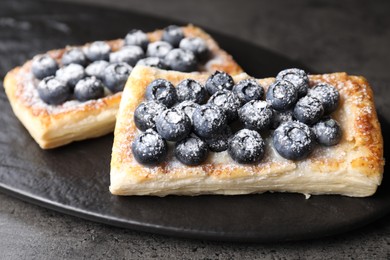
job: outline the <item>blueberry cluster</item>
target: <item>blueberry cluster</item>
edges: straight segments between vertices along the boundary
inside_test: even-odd
[[[40,97],[46,104],[58,105],[70,99],[85,101],[104,97],[106,88],[113,93],[122,91],[127,79],[135,65],[139,64],[159,68],[188,72],[197,70],[199,65],[208,59],[210,52],[205,41],[197,37],[185,37],[182,28],[172,25],[164,29],[161,40],[150,43],[146,33],[140,30],[132,30],[125,36],[123,47],[115,51],[111,49],[110,45],[103,41],[97,41],[81,48],[75,47],[67,49],[59,62],[47,54],[35,57],[32,63],[32,74],[40,81],[37,88]]]
[[[339,94],[336,88],[326,83],[322,83],[318,84],[312,88],[309,88],[309,80],[307,75],[303,70],[297,69],[287,69],[282,71],[277,75],[276,80],[269,88],[266,95],[266,100],[270,105],[274,114],[271,124],[271,129],[275,129],[272,136],[273,145],[277,152],[283,157],[292,160],[301,160],[308,157],[317,144],[327,146],[336,145],[340,140],[342,135],[340,125],[333,119],[329,115],[336,110],[339,104]]]
[[[232,77],[224,72],[217,71],[208,78],[204,86],[198,81],[191,79],[186,79],[175,86],[170,82],[164,79],[156,79],[147,86],[145,97],[145,101],[138,106],[134,114],[134,120],[138,129],[145,132],[136,137],[132,145],[132,151],[137,161],[147,165],[155,165],[163,162],[167,155],[168,151],[167,141],[175,142],[173,155],[184,164],[193,166],[203,163],[207,158],[209,151],[216,152],[226,151],[237,163],[248,164],[259,162],[265,155],[265,143],[262,136],[271,134],[274,148],[282,157],[292,160],[301,160],[309,156],[317,144],[328,146],[336,145],[340,140],[342,135],[340,125],[330,117],[331,113],[337,109],[339,101],[339,93],[334,87],[323,82],[310,89],[308,75],[301,69],[288,69],[282,71],[278,74],[274,83],[270,85],[266,93],[263,87],[255,79],[248,79],[235,83]]]

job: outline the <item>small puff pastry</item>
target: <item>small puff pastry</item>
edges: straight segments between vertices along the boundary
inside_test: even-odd
[[[260,163],[249,165],[238,164],[231,159],[227,152],[211,153],[206,162],[199,166],[191,167],[181,164],[172,154],[171,148],[167,161],[158,166],[148,167],[140,164],[135,160],[131,150],[131,146],[134,139],[139,133],[134,123],[133,116],[135,109],[144,99],[144,93],[147,86],[150,82],[157,78],[167,79],[175,85],[187,78],[193,78],[205,84],[208,75],[183,73],[155,69],[142,66],[137,66],[133,71],[125,87],[117,118],[111,164],[111,181],[110,190],[113,195],[152,195],[163,196],[171,194],[185,195],[216,194],[233,195],[237,194],[260,193],[268,191],[275,192],[296,192],[308,195],[313,194],[339,194],[355,197],[364,197],[374,194],[382,179],[384,163],[383,154],[383,144],[381,131],[374,105],[373,93],[368,83],[363,77],[355,76],[350,76],[345,73],[338,73],[310,76],[310,87],[321,82],[326,82],[336,87],[340,94],[340,104],[338,109],[331,115],[339,122],[343,132],[342,139],[338,145],[331,147],[317,147],[310,157],[301,161],[293,161],[282,158],[274,149],[268,137],[266,141],[266,155]],[[274,80],[274,78],[258,79],[259,83],[267,89]],[[243,73],[233,77],[235,82],[249,78],[247,74]]]
[[[108,95],[102,98],[85,102],[79,102],[74,100],[68,101],[61,105],[55,106],[45,104],[39,97],[36,88],[38,81],[33,76],[31,72],[31,67],[32,61],[27,61],[23,66],[15,68],[8,73],[4,80],[4,87],[13,110],[15,114],[26,128],[41,148],[45,149],[58,147],[76,141],[101,136],[114,131],[115,119],[121,98],[122,92],[112,95]],[[240,66],[234,61],[232,57],[219,47],[212,37],[199,28],[192,25],[189,25],[182,28],[186,37],[199,37],[205,40],[211,52],[211,57],[203,66],[199,68],[199,72],[212,72],[216,70],[225,71],[233,75],[243,72]],[[147,34],[151,42],[161,39],[163,30],[158,30]],[[114,52],[123,46],[123,40],[120,39],[107,42],[111,47]],[[66,49],[48,51],[48,53],[59,62]]]

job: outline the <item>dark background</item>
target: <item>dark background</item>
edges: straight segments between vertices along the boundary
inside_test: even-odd
[[[321,73],[340,71],[366,76],[373,86],[377,100],[377,108],[382,120],[390,123],[390,115],[383,112],[390,109],[387,95],[390,79],[390,1],[243,1],[207,1],[203,0],[191,1],[168,0],[162,1],[138,0],[68,0],[127,10],[131,10],[191,23],[243,39],[276,52],[284,56],[302,63]],[[275,244],[237,244],[181,239],[131,231],[94,223],[41,208],[4,195],[0,193],[0,259],[30,259],[36,257],[40,259],[75,258],[98,258],[111,257],[116,259],[127,258],[236,258],[295,259],[299,258],[322,259],[348,258],[361,259],[385,259],[390,257],[390,215],[363,228],[344,234],[316,240]],[[0,35],[0,61],[6,58],[1,42],[7,40],[5,35]],[[7,19],[13,15],[1,13],[0,26],[7,26]],[[23,1],[0,1],[0,14],[3,4],[23,5]]]

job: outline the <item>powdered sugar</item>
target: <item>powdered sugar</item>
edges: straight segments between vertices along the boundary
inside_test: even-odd
[[[183,120],[183,114],[178,113],[177,111],[170,111],[166,114],[166,118],[169,123],[177,124],[178,123]]]

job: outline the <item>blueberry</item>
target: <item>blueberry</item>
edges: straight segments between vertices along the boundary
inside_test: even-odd
[[[150,129],[135,138],[132,144],[132,152],[136,161],[142,164],[149,165],[156,165],[164,161],[167,156],[168,152],[168,146],[166,142],[158,133],[151,129]]]
[[[206,102],[207,98],[207,92],[203,86],[198,81],[191,79],[186,79],[182,81],[176,86],[176,90],[179,103],[180,102],[187,100],[194,101],[195,103],[202,104]]]
[[[53,58],[48,55],[41,55],[34,58],[32,64],[32,72],[35,77],[36,78],[41,80],[42,79],[46,77],[54,75],[58,69],[58,65],[57,62]]]
[[[230,137],[234,134],[233,133],[230,127],[228,125],[222,132],[222,133],[215,136],[211,138],[207,139],[208,138],[204,139],[204,140],[208,146],[209,149],[214,152],[220,152],[224,151],[228,149],[228,145]]]
[[[147,53],[146,51],[147,56],[152,57],[165,58],[165,56],[174,48],[169,43],[161,41],[155,41],[157,42],[150,43],[147,48]]]
[[[183,29],[175,25],[170,25],[164,29],[162,36],[162,40],[167,42],[171,44],[174,47],[178,47],[180,42],[184,37]]]
[[[45,103],[53,105],[57,105],[61,104],[67,100],[71,95],[71,87],[67,85],[53,76],[49,76],[40,81],[40,82],[37,87],[37,89],[39,96]]]
[[[83,79],[80,80],[76,85],[74,89],[74,95],[78,100],[83,101],[100,98],[104,96],[104,85],[101,80],[97,79],[97,78],[93,76],[91,77],[87,77]]]
[[[187,50],[193,52],[196,57],[199,61],[206,61],[210,54],[210,51],[206,43],[202,38],[196,37],[189,37],[187,38],[183,38],[180,42],[179,47],[182,49]]]
[[[195,55],[191,52],[186,50],[178,49],[173,49],[165,56],[164,60],[169,67],[173,70],[184,72],[189,72],[196,71],[197,69],[197,61]]]
[[[165,63],[163,59],[156,57],[149,57],[142,59],[137,62],[137,65],[140,65],[152,67],[166,70],[169,69],[169,66]]]
[[[289,82],[284,80],[279,80],[281,81],[277,81],[269,86],[266,96],[266,99],[275,110],[281,111],[285,111],[293,107],[297,100],[298,96],[297,90],[296,89],[293,84]]]
[[[73,88],[77,83],[80,80],[85,77],[85,72],[83,66],[82,66],[78,64],[74,64],[72,63],[57,70],[56,75],[57,78],[62,81],[66,84]]]
[[[145,51],[149,43],[149,39],[146,33],[145,34],[142,30],[134,29],[133,29],[126,35],[124,41],[124,45],[135,45],[141,47]]]
[[[194,111],[192,119],[193,121],[194,132],[199,136],[205,138],[211,138],[219,134],[221,134],[227,125],[227,119],[224,111],[219,107],[215,105],[211,104],[207,104],[201,106]]]
[[[179,141],[188,136],[191,131],[192,126],[191,121],[187,115],[182,111],[178,109],[174,108],[169,109],[165,110],[157,116],[156,121],[156,128],[158,132],[162,137],[168,141]]]
[[[239,163],[247,164],[250,163],[255,163],[260,161],[264,157],[265,149],[265,143],[259,133],[253,130],[246,129],[242,129],[235,134],[229,141],[228,152],[232,159]]]
[[[239,82],[233,87],[233,91],[240,99],[243,103],[246,103],[252,100],[260,100],[263,98],[264,94],[264,90],[262,86],[255,80],[253,79],[244,79]]]
[[[84,66],[87,64],[87,60],[85,55],[83,51],[79,48],[72,48],[65,51],[62,57],[62,63],[64,66],[72,63],[79,64],[83,66]]]
[[[297,90],[298,94],[298,98],[301,97],[305,96],[308,92],[309,84],[309,79],[305,71],[300,69],[294,68],[290,69],[287,69],[280,72],[278,74],[276,77],[276,80],[285,80],[291,82]]]
[[[155,100],[155,101],[163,104],[168,107],[172,106],[176,103],[177,99],[176,89],[174,87],[172,83],[164,79],[157,79],[153,81],[147,86],[145,95],[147,100]]]
[[[196,136],[192,135],[176,143],[174,153],[176,158],[183,164],[193,166],[198,165],[204,162],[207,158],[208,153],[208,149],[206,143]]]
[[[109,64],[110,63],[104,60],[99,60],[101,61],[96,61],[88,65],[85,69],[85,71],[86,75],[90,76],[94,76],[101,80],[105,79],[104,78],[104,71],[105,69]]]
[[[132,67],[126,63],[120,62],[122,63],[115,63],[108,65],[104,71],[104,76],[103,81],[107,88],[108,87],[113,93],[117,92],[122,91],[129,76],[132,70]]]
[[[166,108],[163,104],[155,102],[156,101],[149,101],[139,104],[134,113],[134,120],[136,127],[142,131],[145,131],[150,128],[155,129],[156,127],[156,123],[155,123],[157,116],[163,112]]]
[[[313,130],[316,137],[317,142],[323,145],[328,146],[332,146],[337,144],[341,141],[342,133],[341,128],[338,122],[333,119],[329,118],[320,121],[316,124],[313,126]]]
[[[243,123],[244,127],[253,130],[260,131],[267,130],[270,126],[272,122],[273,115],[273,111],[269,106],[266,101],[256,100],[252,100],[239,109],[238,113],[240,121]]]
[[[208,103],[213,104],[223,109],[227,117],[228,122],[231,122],[235,120],[238,116],[238,109],[239,109],[241,105],[241,101],[238,97],[237,95],[230,91],[224,90],[222,91],[218,91],[213,94],[208,101]]]
[[[298,100],[298,101],[295,106],[293,112],[296,119],[308,125],[311,125],[319,121],[322,116],[324,112],[324,109],[322,104],[320,100],[315,97],[310,96],[306,96]]]
[[[294,119],[293,114],[293,110],[289,110],[281,112],[276,110],[272,109],[273,113],[273,116],[271,125],[271,129],[275,129],[281,124],[288,121],[292,121]]]
[[[329,114],[337,109],[339,101],[339,93],[336,88],[331,85],[325,83],[321,83],[317,85],[310,91],[309,95],[317,98],[321,101],[324,108],[324,114]]]
[[[182,111],[190,118],[190,119],[192,123],[192,117],[194,112],[200,105],[192,101],[186,100],[188,101],[184,101],[176,105],[175,104],[175,108]]]
[[[219,71],[215,71],[207,80],[205,86],[209,94],[212,95],[216,92],[220,90],[232,90],[234,83],[233,79],[231,76],[224,72]]]
[[[283,157],[287,159],[294,160],[301,160],[309,156],[314,148],[314,135],[310,128],[305,124],[298,121],[289,121],[282,124],[274,131],[273,138],[273,144],[278,153]]]
[[[115,52],[110,53],[109,58],[110,63],[115,63],[124,62],[130,65],[131,66],[135,66],[140,59],[144,58],[144,52],[141,47],[137,46],[124,46],[123,48]]]
[[[111,53],[111,48],[106,42],[102,41],[96,41],[92,43],[84,48],[84,52],[87,58],[91,61],[103,60],[107,60],[108,62],[110,51]]]

